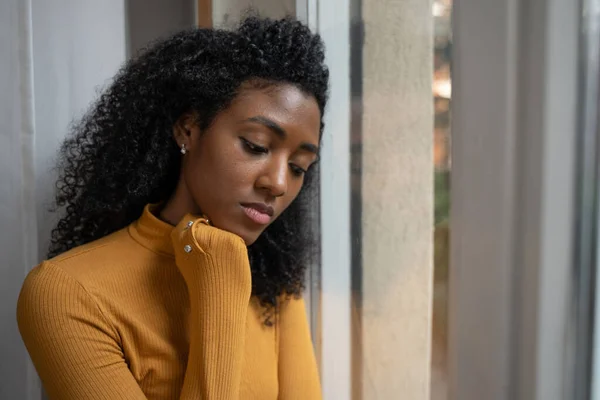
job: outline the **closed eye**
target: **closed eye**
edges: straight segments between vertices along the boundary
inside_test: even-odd
[[[252,154],[266,154],[268,153],[268,149],[249,141],[246,139],[242,137],[240,137],[241,140],[246,150],[247,151]]]
[[[294,175],[299,177],[307,173],[307,171],[298,166],[294,164],[289,164],[291,170],[293,174]]]

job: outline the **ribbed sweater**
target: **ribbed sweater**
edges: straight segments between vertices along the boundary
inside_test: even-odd
[[[93,242],[76,248],[41,264],[32,270],[25,281],[18,301],[17,318],[21,335],[50,399],[56,400],[87,399],[117,400],[168,399],[202,400],[257,399],[308,400],[321,398],[318,375],[303,300],[292,298],[282,301],[271,327],[265,324],[264,309],[251,294],[251,275],[246,246],[240,237],[205,224],[195,216],[187,215],[176,228],[156,218],[148,205],[141,218],[126,228]]]

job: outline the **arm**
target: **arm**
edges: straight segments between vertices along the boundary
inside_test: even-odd
[[[190,302],[190,348],[182,398],[193,398],[227,400],[237,400],[239,396],[246,330],[246,320],[251,292],[251,274],[246,246],[241,238],[233,234],[204,224],[198,218],[187,215],[172,232],[172,237],[177,265],[188,287]],[[194,223],[190,228],[187,224],[190,220]]]
[[[50,262],[45,262],[30,273],[25,281],[18,301],[17,314],[18,325],[24,342],[50,399],[71,400],[147,400],[144,394],[128,368],[120,343],[118,333],[105,317],[95,301],[79,283],[67,273]],[[246,248],[241,238],[207,226],[196,235],[198,240],[189,236],[193,230],[175,229],[173,234],[177,263],[188,284],[191,305],[190,328],[191,332],[188,365],[180,400],[238,399],[246,317],[251,287],[250,272]],[[183,243],[190,243],[194,250],[188,254],[183,251]]]
[[[279,379],[280,391],[279,400],[316,400],[322,398],[318,372],[305,309],[305,304],[303,299],[290,298],[282,301],[280,312]]]
[[[50,399],[71,400],[93,399],[104,400],[118,400],[123,399],[142,400],[146,398],[128,368],[118,338],[118,334],[105,318],[95,302],[80,284],[65,272],[49,262],[45,262],[30,273],[25,281],[18,301],[17,312],[18,325],[24,342]]]

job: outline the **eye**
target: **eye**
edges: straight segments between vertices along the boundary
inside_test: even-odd
[[[242,137],[240,137],[241,140],[246,150],[247,151],[252,154],[266,154],[268,153],[268,149],[251,142],[246,139]]]
[[[289,164],[291,170],[293,175],[299,177],[304,175],[307,171],[303,169],[298,166],[293,164]]]

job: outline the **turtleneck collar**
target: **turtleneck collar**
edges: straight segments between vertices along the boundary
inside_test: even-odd
[[[151,250],[164,255],[173,256],[174,253],[170,235],[174,227],[168,223],[161,220],[155,215],[159,207],[159,204],[150,204],[145,206],[142,214],[139,219],[133,222],[128,228],[131,235],[135,240],[143,246]]]

